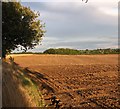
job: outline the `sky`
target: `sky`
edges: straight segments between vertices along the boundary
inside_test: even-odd
[[[118,0],[88,0],[88,3],[85,3],[85,0],[82,3],[82,0],[71,0],[66,0],[62,1],[58,0],[43,0],[33,0],[29,0],[29,2],[24,2],[28,0],[23,0],[25,1],[21,1],[22,5],[29,7],[33,10],[38,11],[40,12],[40,16],[39,19],[43,22],[41,23],[45,23],[45,28],[46,32],[43,38],[42,39],[41,45],[37,45],[33,50],[29,50],[29,51],[36,52],[42,52],[47,49],[52,48],[64,48],[83,49],[87,49],[108,48],[117,48],[118,46]]]

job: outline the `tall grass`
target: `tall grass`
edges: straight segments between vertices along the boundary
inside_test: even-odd
[[[24,95],[28,95],[31,100],[31,104],[34,103],[36,107],[44,107],[45,104],[44,101],[43,97],[40,91],[39,90],[38,85],[32,80],[26,76],[23,70],[14,64],[14,58],[10,57],[9,61],[10,59],[10,62],[12,71],[16,72],[15,73],[16,78],[19,80],[23,90],[25,91],[23,92],[27,94]]]

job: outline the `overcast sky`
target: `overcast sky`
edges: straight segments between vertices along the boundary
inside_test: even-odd
[[[59,3],[59,0],[44,0],[44,2],[37,2],[39,0],[34,0],[35,2],[23,2],[21,3],[25,6],[29,6],[32,10],[39,11],[40,15],[39,19],[44,23],[45,23],[45,29],[47,32],[45,33],[45,37],[43,37],[42,44],[43,45],[35,46],[37,47],[31,51],[36,52],[40,52],[45,50],[49,48],[61,48],[65,47],[66,48],[82,49],[86,49],[107,48],[114,48],[118,46],[118,0],[88,0],[88,4],[81,1],[83,0],[76,0],[76,2],[74,2],[70,0],[64,0],[64,2],[60,2]],[[55,2],[54,1],[58,1],[58,2]],[[48,2],[50,1],[54,2]]]

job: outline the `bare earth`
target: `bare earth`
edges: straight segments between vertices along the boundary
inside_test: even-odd
[[[44,99],[48,97],[53,93],[62,101],[62,105],[67,107],[70,106],[74,106],[84,108],[90,107],[101,108],[120,108],[118,96],[119,96],[118,87],[118,55],[12,55],[14,58],[16,63],[20,65],[21,67],[25,68],[25,70],[28,76],[33,80],[37,82],[44,96]],[[46,100],[46,103],[49,104],[49,100]]]

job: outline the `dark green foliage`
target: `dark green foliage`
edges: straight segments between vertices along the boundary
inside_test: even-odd
[[[47,50],[42,53],[49,54],[58,54],[56,49],[53,49],[51,48]],[[56,51],[56,52],[55,53],[55,51]]]
[[[60,54],[73,55],[79,55],[86,54],[84,55],[89,54],[120,54],[120,49],[109,49],[111,48],[106,49],[102,49],[88,50],[89,49],[83,50],[78,50],[66,48],[61,48],[55,49],[51,48],[49,49],[44,51],[43,53],[46,54]]]
[[[66,48],[64,48],[52,49],[53,48],[49,49],[43,52],[43,53],[48,54],[79,54],[81,53],[77,50]]]
[[[3,2],[2,5],[2,57],[4,58],[6,54],[11,52],[13,50],[19,46],[25,47],[24,48],[25,51],[31,48],[34,48],[35,45],[39,44],[40,40],[41,42],[41,37],[42,37],[44,33],[43,29],[43,25],[41,24],[40,20],[37,19],[39,15],[38,11],[37,13],[34,12],[29,8],[22,6],[20,3],[16,2]]]

